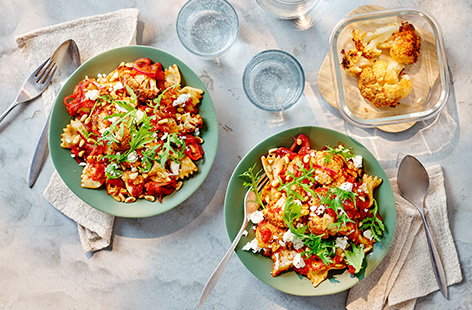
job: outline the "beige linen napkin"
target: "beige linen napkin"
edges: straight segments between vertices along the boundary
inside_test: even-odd
[[[137,22],[139,13],[138,9],[124,9],[106,14],[82,18],[72,21],[39,29],[17,37],[16,42],[26,57],[32,69],[49,57],[56,48],[63,42],[69,39],[74,39],[78,46],[81,57],[81,63],[89,59],[89,58],[109,49],[136,43]],[[93,252],[109,246],[111,239],[114,217],[97,210],[83,202],[68,189],[55,171],[44,193],[47,200],[57,209],[76,222],[78,226],[80,239],[85,252]],[[49,112],[55,96],[55,87],[49,87],[42,95],[46,112]]]
[[[414,309],[418,297],[425,296],[439,289],[432,268],[424,229],[420,215],[413,205],[400,196],[395,178],[391,180],[394,192],[397,210],[397,226],[390,249],[380,266],[371,274],[351,289],[348,296],[346,308],[350,310],[387,309]],[[454,284],[463,280],[456,250],[449,227],[443,174],[441,166],[433,166],[427,169],[430,177],[430,186],[426,200],[426,213],[438,251],[444,266],[448,285]]]

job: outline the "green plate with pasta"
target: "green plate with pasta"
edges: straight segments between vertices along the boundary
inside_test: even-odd
[[[284,192],[286,196],[285,205],[281,208],[284,219],[284,223],[296,223],[288,228],[278,228],[271,224],[276,223],[277,217],[269,217],[264,214],[264,219],[260,218],[254,221],[262,221],[258,224],[256,232],[250,227],[255,224],[250,223],[247,229],[248,235],[243,237],[236,248],[236,254],[247,268],[259,279],[274,288],[286,293],[302,296],[313,296],[333,294],[350,288],[367,276],[379,265],[386,254],[392,241],[396,224],[396,209],[392,189],[384,170],[371,153],[360,143],[354,139],[342,133],[329,129],[318,127],[307,126],[289,129],[276,134],[262,141],[246,154],[235,169],[230,179],[225,199],[225,219],[228,235],[232,241],[238,232],[243,220],[244,204],[244,199],[247,189],[244,185],[248,182],[240,176],[255,165],[253,171],[262,170],[261,157],[267,155],[270,149],[273,154],[283,154],[290,153],[291,147],[295,146],[293,139],[301,134],[309,138],[305,140],[313,150],[322,150],[326,145],[334,148],[340,143],[351,152],[351,156],[358,155],[362,156],[362,163],[365,173],[382,179],[382,183],[375,188],[373,197],[377,203],[375,209],[383,220],[384,232],[375,236],[380,236],[378,241],[370,245],[371,252],[362,256],[362,266],[355,259],[356,250],[365,248],[353,242],[348,246],[349,252],[343,251],[345,262],[349,260],[349,265],[345,263],[346,268],[337,270],[330,270],[325,280],[320,281],[316,288],[312,283],[301,271],[304,270],[305,264],[300,265],[300,257],[305,257],[305,261],[313,260],[309,263],[323,261],[318,256],[312,254],[329,253],[327,249],[334,249],[331,258],[336,264],[336,257],[340,253],[339,248],[347,248],[336,237],[336,246],[332,240],[332,248],[327,247],[314,250],[308,255],[300,252],[306,253],[315,248],[316,237],[322,233],[310,234],[313,239],[303,239],[312,229],[307,223],[305,227],[302,222],[295,222],[303,217],[299,214],[294,217],[296,204],[296,199],[289,202],[289,187],[285,187]],[[282,253],[278,249],[272,250],[276,244],[287,248],[287,252],[298,250],[298,254],[294,256],[291,269],[282,272],[274,277],[270,274],[274,268],[280,268],[277,262],[273,265],[272,258],[276,257],[276,261]],[[294,242],[286,245],[277,229],[289,229],[288,233],[298,230],[303,241],[308,240],[303,247],[296,247]],[[317,213],[322,206],[321,213],[329,211],[334,212],[327,204],[330,200],[313,209],[310,208],[310,217]],[[250,242],[255,240],[256,234],[258,234],[257,245],[264,249],[269,257],[259,253],[255,254],[251,251],[255,246]],[[299,178],[296,171],[292,173],[283,174],[278,183],[284,185],[283,177],[290,181]],[[355,210],[366,213],[373,209],[361,208],[358,199],[357,201],[359,208],[348,211],[343,211],[350,215]],[[265,164],[274,162],[275,168],[277,157],[283,158],[288,156],[276,155],[272,159],[266,158]],[[357,236],[352,238],[368,238],[373,241],[371,233],[375,232],[373,227],[369,234],[365,234],[361,237]],[[354,189],[344,189],[339,192],[353,194]],[[354,271],[348,272],[347,270],[356,264],[360,265]],[[341,154],[343,149],[330,149],[337,154]],[[260,246],[259,240],[266,242],[271,246]],[[316,169],[322,168],[331,173],[333,170],[315,165]],[[305,182],[304,186],[308,185],[315,187],[317,183],[312,183]],[[346,165],[354,165],[351,161],[346,158]],[[358,191],[359,183],[354,183],[354,188]],[[343,214],[338,209],[337,220]],[[303,160],[306,167],[311,159]],[[299,168],[305,171],[315,171],[307,168]],[[340,196],[326,196],[335,201],[334,197],[341,197]],[[313,190],[308,196],[315,197]],[[356,236],[352,230],[349,237]],[[359,227],[359,232],[364,224],[363,222]],[[302,202],[298,200],[298,204],[302,207]],[[352,225],[346,221],[343,225]],[[286,234],[282,237],[285,242]],[[299,260],[295,263],[297,255]],[[314,152],[309,156],[315,156]],[[268,186],[274,186],[271,182]],[[280,260],[282,264],[286,261]],[[300,196],[298,199],[304,200]],[[294,197],[298,194],[293,193]],[[298,273],[293,270],[297,269]],[[311,191],[307,190],[307,194]],[[310,230],[302,230],[306,228]]]
[[[214,107],[208,91],[198,76],[183,62],[170,54],[156,48],[143,46],[127,46],[110,50],[93,57],[78,68],[67,81],[60,91],[53,106],[49,128],[49,144],[51,156],[57,172],[70,190],[86,203],[99,210],[115,216],[137,218],[153,216],[167,211],[179,205],[192,195],[204,181],[210,170],[217,152],[218,136],[218,124]],[[111,72],[120,72],[119,78],[113,77]],[[80,124],[71,124],[71,120],[80,120]],[[69,132],[61,139],[65,127]],[[88,126],[90,118],[96,125]],[[101,183],[96,189],[81,186],[96,186]],[[86,176],[81,180],[83,169]],[[184,118],[192,121],[179,121]],[[87,83],[87,77],[93,77]]]

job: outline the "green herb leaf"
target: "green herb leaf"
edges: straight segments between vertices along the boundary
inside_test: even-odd
[[[256,203],[258,203],[262,208],[266,208],[262,200],[262,196],[261,195],[257,190],[257,186],[263,170],[260,170],[256,172],[254,171],[256,165],[254,164],[253,166],[249,168],[243,173],[239,175],[239,178],[241,178],[243,182],[243,186],[249,190],[251,190],[255,193],[256,199]]]
[[[347,263],[353,267],[354,267],[355,271],[355,273],[357,273],[361,270],[362,266],[365,256],[364,250],[359,246],[357,246],[352,243],[350,243],[351,245],[352,251],[346,250],[344,251],[345,255],[345,259]]]
[[[108,179],[116,179],[121,177],[123,173],[118,164],[114,162],[111,163],[106,166],[105,170],[105,174]]]
[[[383,234],[385,230],[385,228],[384,224],[380,218],[379,220],[378,213],[378,204],[376,200],[374,198],[374,208],[369,212],[372,214],[370,217],[366,217],[360,224],[360,230],[364,231],[366,230],[370,230],[374,239],[379,242]]]

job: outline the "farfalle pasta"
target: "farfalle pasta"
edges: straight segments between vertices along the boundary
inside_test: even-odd
[[[364,264],[366,254],[372,251],[374,243],[381,240],[385,228],[378,211],[378,205],[373,196],[374,191],[383,181],[377,177],[368,175],[363,169],[361,156],[353,154],[351,150],[340,144],[334,148],[327,146],[319,150],[312,149],[308,137],[302,134],[294,138],[293,145],[289,148],[281,147],[270,150],[261,159],[263,169],[269,180],[265,186],[256,194],[256,199],[260,206],[259,210],[250,215],[255,231],[255,238],[244,245],[243,250],[260,253],[272,259],[272,277],[291,270],[308,277],[315,287],[327,278],[330,270],[346,269],[353,274],[359,273]],[[255,174],[252,167],[241,176],[244,180],[244,185],[251,188],[256,188],[261,172]]]
[[[203,123],[198,107],[203,94],[203,90],[187,86],[183,86],[179,69],[175,64],[166,69],[159,63],[143,57],[132,63],[122,63],[114,70],[108,74],[100,74],[95,78],[87,77],[78,83],[72,94],[64,99],[64,104],[72,118],[61,136],[61,147],[70,149],[72,157],[83,167],[81,177],[81,187],[94,189],[105,187],[108,194],[118,201],[133,202],[140,198],[152,201],[159,200],[179,189],[185,179],[198,171],[197,163],[204,155],[200,133]]]

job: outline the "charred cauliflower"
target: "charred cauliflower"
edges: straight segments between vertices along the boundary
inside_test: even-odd
[[[378,47],[390,38],[394,33],[398,31],[399,25],[394,23],[380,28],[373,32],[363,32],[359,29],[353,30],[352,35],[352,39],[355,45],[357,50],[361,52],[365,58],[371,59],[379,57],[383,51]]]
[[[353,49],[347,51],[343,50],[341,52],[344,56],[341,64],[344,69],[350,74],[354,76],[358,76],[362,72],[363,68],[368,67],[373,65],[374,61],[370,59],[365,58],[361,52]]]
[[[391,38],[386,42],[380,45],[381,48],[390,48],[390,55],[392,59],[401,64],[407,65],[412,64],[417,62],[419,57],[421,42],[420,36],[415,32],[415,27],[407,22],[405,22],[399,27],[399,31],[393,34]]]
[[[361,95],[379,108],[390,107],[394,107],[398,105],[399,101],[408,95],[412,89],[412,82],[408,75],[402,75],[403,66],[395,62],[388,63],[384,61],[376,61],[372,67],[366,67],[359,76],[358,85]]]

